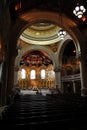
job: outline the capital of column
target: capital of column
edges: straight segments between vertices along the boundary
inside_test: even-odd
[[[61,66],[59,66],[55,68],[54,71],[57,72],[61,72]]]

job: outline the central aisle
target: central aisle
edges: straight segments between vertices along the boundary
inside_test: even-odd
[[[87,110],[86,112],[87,105],[83,111],[83,106],[84,104],[83,99],[80,97],[76,98],[78,99],[78,101],[74,101],[76,97],[69,97],[61,95],[48,95],[44,96],[40,94],[34,95],[22,94],[15,98],[14,103],[10,105],[3,116],[3,119],[1,124],[3,129],[4,127],[13,128],[23,128],[28,127],[28,129],[33,130],[45,130],[49,129],[64,130],[82,130],[86,127],[87,128],[86,124],[87,116]]]

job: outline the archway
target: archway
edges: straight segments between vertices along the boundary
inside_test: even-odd
[[[33,49],[31,51],[30,47],[29,49],[26,53],[26,50],[24,54],[23,51],[21,57],[20,54],[18,56],[15,63],[16,63],[17,66],[18,64],[18,69],[19,70],[15,71],[15,83],[14,81],[15,87],[19,87],[20,89],[33,90],[35,91],[39,90],[41,91],[42,89],[46,90],[50,89],[49,90],[55,89],[55,75],[53,62],[51,58],[52,58],[50,54],[49,56],[44,50],[40,50],[39,48],[39,50]],[[22,72],[24,72],[23,74],[22,76]],[[42,73],[43,72],[45,73]]]
[[[42,20],[46,21],[44,20],[49,21],[60,25],[60,23],[58,23],[58,21],[59,15],[55,13],[45,12],[32,12],[28,14],[27,13],[25,18],[21,16],[19,17],[24,20],[25,19],[24,25],[22,24],[24,26],[20,26],[20,32],[18,33],[17,31],[17,38],[18,36],[18,35],[22,34],[20,33],[23,32],[24,29],[33,23],[39,21],[44,21]],[[69,21],[69,27],[66,22],[65,22],[64,26],[67,31],[71,36],[74,40],[76,44],[77,43],[79,42],[77,41],[81,40],[79,38],[81,37],[78,37],[78,34],[79,32],[75,27],[76,26],[74,22],[73,24],[72,20],[70,23]],[[57,68],[58,64],[56,60],[55,61],[55,68]],[[64,19],[65,21],[70,20],[66,18],[65,20],[65,16]],[[27,15],[31,15],[30,16],[27,20]],[[43,14],[43,17],[40,17],[41,14]],[[18,24],[22,22],[20,20]],[[74,28],[74,31],[72,27],[72,25]],[[41,46],[38,47],[43,48]],[[66,27],[65,25],[66,23]]]
[[[81,73],[80,62],[77,56],[78,53],[80,48],[79,43],[77,46],[72,39],[66,39],[68,40],[64,41],[64,44],[63,42],[60,49],[59,47],[59,63],[61,67],[61,75],[62,91],[65,93],[74,93],[81,94],[81,79],[82,81],[80,74]]]

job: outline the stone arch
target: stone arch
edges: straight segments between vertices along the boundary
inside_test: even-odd
[[[15,62],[15,68],[19,68],[19,65],[21,57],[28,51],[34,50],[38,50],[46,52],[51,58],[53,63],[54,69],[56,65],[56,61],[55,63],[56,59],[54,53],[49,49],[45,47],[41,46],[36,46],[32,45],[26,48],[27,49],[22,50],[20,54],[16,57]],[[17,71],[14,71],[14,76],[15,74],[14,79],[14,84],[16,87],[17,81]]]
[[[82,37],[80,33],[79,29],[77,29],[77,26],[74,21],[70,19],[63,14],[62,15],[62,22],[63,20],[62,24],[59,19],[60,19],[60,14],[59,14],[55,12],[41,11],[37,11],[33,12],[28,12],[21,15],[20,14],[20,18],[23,22],[23,20],[27,23],[25,27],[23,29],[22,27],[22,32],[23,30],[24,29],[33,23],[41,21],[48,21],[54,23],[63,28],[69,33],[73,40],[77,43],[79,42],[79,44],[81,40],[82,42]]]
[[[65,23],[60,24],[62,23],[59,22],[60,16],[58,13],[45,11],[43,13],[43,11],[41,12],[37,11],[35,12],[28,12],[21,15],[20,14],[20,19],[18,23],[18,25],[22,23],[22,25],[20,25],[20,30],[18,34],[17,32],[17,37],[20,36],[23,31],[29,26],[36,22],[42,21],[46,21],[45,20],[56,24],[63,28],[68,32],[70,36],[66,37],[66,39],[62,42],[61,43],[60,47],[59,47],[60,49],[58,49],[58,55],[56,55],[59,60],[59,62],[61,58],[59,58],[61,55],[59,55],[59,51],[60,53],[61,54],[61,47],[64,47],[61,45],[66,45],[63,43],[67,43],[64,41],[67,41],[69,39],[73,39],[74,43],[75,43],[76,51],[78,54],[82,52],[80,52],[81,50],[81,46],[83,42],[84,41],[80,32],[77,28],[77,25],[70,19],[62,14],[62,18],[64,22]],[[56,64],[58,64],[57,62]]]
[[[83,41],[84,41],[80,32],[78,29],[76,24],[70,19],[63,15],[62,16],[62,20],[65,22],[61,24],[59,21],[60,21],[59,18],[60,20],[60,16],[59,14],[55,12],[41,11],[36,11],[34,12],[28,12],[21,15],[19,17],[18,22],[17,20],[12,30],[12,36],[11,38],[13,42],[13,47],[11,48],[15,48],[13,51],[12,49],[13,52],[16,51],[16,45],[15,43],[17,43],[17,39],[26,28],[33,23],[40,21],[47,20],[47,21],[55,23],[61,27],[63,27],[69,34],[77,45],[78,45],[78,42],[81,48],[82,46]],[[53,53],[51,53],[52,59],[54,58],[55,59],[54,55],[53,57],[52,54]],[[41,46],[40,48],[37,47],[38,49],[45,48]],[[45,49],[45,51],[47,51],[49,53],[48,49]],[[61,47],[60,47],[61,49],[62,45],[64,45],[62,42],[61,45],[62,43]],[[57,65],[56,63],[55,67],[55,69]],[[58,59],[60,55],[61,56],[60,54],[58,57]],[[16,35],[13,35],[14,34]]]
[[[24,54],[28,51],[34,50],[38,50],[46,52],[51,58],[53,62],[54,68],[56,64],[55,63],[55,56],[53,52],[49,49],[43,46],[38,46],[32,45],[28,47],[27,48],[22,50],[18,56],[16,57],[15,62],[15,66],[18,66],[19,68],[19,63],[21,58],[23,55]]]
[[[26,28],[36,22],[43,21],[48,21],[54,23],[63,28],[66,30],[75,42],[76,43],[80,43],[80,45],[83,41],[82,35],[81,34],[79,30],[78,28],[77,30],[77,25],[72,20],[67,17],[63,15],[62,14],[62,18],[64,22],[61,24],[59,18],[60,20],[60,15],[57,13],[53,12],[49,12],[43,11],[45,12],[41,11],[43,12],[35,11],[37,12],[28,12],[23,14],[18,17],[20,17],[19,19],[15,24],[12,30],[12,38],[10,39],[14,40],[12,39],[16,39],[16,40],[12,41],[17,43],[17,40],[22,33]],[[16,43],[12,43],[14,44]],[[13,35],[14,34],[16,35]]]
[[[73,40],[74,45],[75,45],[76,50],[76,54],[77,56],[79,52],[80,54],[80,47],[79,43],[75,43],[75,42],[72,38],[68,37],[69,38],[63,39],[65,40],[61,42],[58,49],[58,59],[59,63],[58,63],[60,67],[62,63],[62,58],[63,52],[65,48],[65,47],[71,39],[72,40]]]
[[[16,33],[16,35],[14,35],[14,40],[15,39],[14,41],[17,43],[17,37],[18,38],[19,38],[23,31],[30,25],[33,25],[31,24],[39,21],[44,21],[44,20],[55,23],[60,26],[64,28],[69,34],[72,38],[75,44],[77,52],[79,53],[81,49],[80,49],[83,42],[83,39],[80,32],[77,28],[76,24],[71,20],[63,15],[62,18],[64,22],[62,26],[60,22],[59,23],[60,15],[58,13],[52,12],[45,12],[47,11],[42,12],[37,11],[35,12],[28,12],[21,15],[20,16],[19,22],[18,20],[16,24],[15,22],[15,26],[13,28],[13,32],[15,32],[14,34]],[[62,41],[60,46],[59,48],[63,47],[61,46],[65,44],[62,43],[67,43],[65,41],[69,38],[65,39],[63,42]],[[59,53],[61,49],[59,49],[58,51],[58,55]],[[59,60],[60,55],[56,57],[58,57]],[[16,46],[14,47],[15,49],[16,51]],[[71,39],[70,36],[69,39]],[[12,44],[15,45],[15,43]]]
[[[58,62],[58,66],[60,66],[60,68],[62,68],[62,57],[63,57],[63,52],[67,44],[69,43],[70,40],[73,40],[73,42],[75,46],[75,49],[76,49],[76,56],[78,56],[78,54],[81,54],[81,47],[79,42],[75,42],[71,37],[68,37],[61,42],[58,49],[58,52],[57,55],[58,55],[58,58],[57,61],[60,61]],[[72,66],[68,66],[66,67],[66,71],[64,73],[65,73],[65,75],[74,75],[74,72]],[[81,75],[81,64],[79,65],[79,69],[80,69],[80,75]],[[82,77],[80,77],[80,80],[81,80],[81,85],[83,81],[82,81]],[[77,58],[79,58],[77,57]],[[61,88],[63,88],[61,87]],[[60,76],[61,77],[61,76]],[[62,83],[63,84],[63,83]],[[82,86],[81,87],[82,87]]]

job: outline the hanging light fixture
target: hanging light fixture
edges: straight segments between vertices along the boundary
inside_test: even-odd
[[[66,34],[66,31],[62,29],[61,29],[58,31],[58,37],[60,37],[61,40],[63,40]],[[60,24],[62,25],[62,12],[61,12],[61,9],[60,9]],[[60,6],[61,6],[61,3]],[[60,8],[62,8],[60,7]],[[60,1],[61,2],[61,1]]]
[[[78,3],[74,10],[73,11],[73,12],[75,15],[76,16],[79,18],[82,18],[83,15],[86,11],[85,7],[83,5],[79,5],[79,3]]]
[[[66,31],[62,29],[60,31],[59,29],[58,36],[59,37],[62,39],[64,39],[65,35],[66,35]]]
[[[21,40],[20,37],[18,41],[17,48],[18,52],[20,52],[22,48]]]

